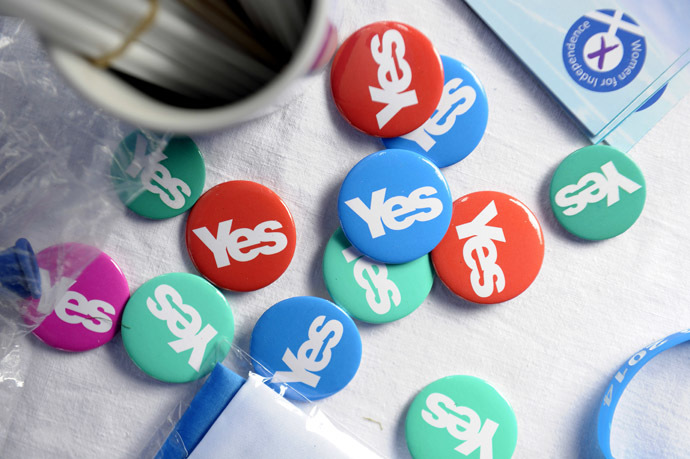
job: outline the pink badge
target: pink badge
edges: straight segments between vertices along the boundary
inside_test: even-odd
[[[67,351],[83,351],[95,348],[104,344],[112,339],[119,328],[119,323],[122,312],[129,297],[129,288],[124,275],[118,265],[108,255],[93,247],[78,243],[67,243],[49,247],[37,254],[37,260],[40,271],[43,293],[40,301],[35,301],[32,307],[42,314],[52,311],[33,332],[40,339],[50,346]]]

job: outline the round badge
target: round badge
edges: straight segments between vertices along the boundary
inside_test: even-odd
[[[469,301],[477,303],[500,303],[513,298],[523,292],[535,279],[541,267],[544,255],[544,242],[542,230],[536,216],[523,203],[508,195],[498,192],[486,191],[469,194],[455,201],[453,207],[453,218],[447,233],[431,254],[432,262],[438,276],[453,293]]]
[[[189,254],[194,264],[201,274],[217,286],[236,291],[252,291],[267,286],[279,278],[289,265],[295,251],[296,239],[295,225],[291,214],[279,196],[265,186],[249,181],[229,181],[216,186],[204,193],[189,214],[186,229],[186,243]]]
[[[122,311],[129,296],[129,288],[125,276],[114,260],[97,248],[78,243],[67,243],[48,247],[36,255],[43,290],[40,300],[33,300],[31,315],[47,314],[40,324],[33,332],[42,341],[55,348],[68,351],[86,351],[100,346],[111,340],[117,332]]]
[[[342,115],[356,128],[368,134],[383,137],[395,137],[411,132],[427,121],[437,107],[443,88],[443,67],[439,56],[429,39],[416,29],[398,22],[384,21],[367,25],[354,33],[341,45],[334,58],[331,70],[331,89],[336,106]]]
[[[173,137],[162,149],[163,139],[140,131],[135,131],[123,140],[115,152],[111,168],[111,173],[116,191],[126,206],[139,215],[153,219],[164,219],[178,215],[191,208],[203,191],[205,179],[205,164],[200,152],[195,143],[189,137]]]
[[[250,353],[252,358],[256,360],[255,371],[263,376],[270,377],[269,385],[278,391],[285,389],[285,397],[297,400],[317,400],[331,395],[343,389],[354,377],[359,367],[362,353],[362,345],[359,332],[353,321],[344,311],[325,299],[304,296],[286,299],[269,308],[257,321],[251,336]]]
[[[338,212],[342,228],[346,236],[359,251],[376,261],[395,264],[412,261],[430,252],[444,236],[450,222],[452,211],[452,199],[447,181],[439,169],[428,159],[416,153],[404,150],[392,149],[378,152],[366,157],[354,166],[343,181],[338,198]]]
[[[426,386],[414,399],[408,410],[405,423],[405,435],[408,448],[414,459],[439,459],[460,457],[506,459],[512,458],[517,442],[517,421],[511,406],[488,382],[472,376],[458,375],[440,379]]]
[[[428,295],[433,284],[434,276],[429,256],[425,255],[408,263],[389,265],[377,262],[363,255],[346,238],[340,227],[331,237],[326,247],[323,260],[323,273],[326,286],[334,302],[344,309],[354,318],[371,323],[385,323],[397,320],[410,314],[421,305]]]
[[[222,293],[212,285],[198,276],[186,273],[170,273],[153,278],[142,285],[132,296],[126,306],[122,319],[122,337],[126,351],[137,366],[144,372],[161,381],[179,383],[192,381],[207,375],[216,364],[224,359],[230,349],[234,333],[234,319],[231,309]]]
[[[419,128],[403,136],[392,138],[383,138],[382,141],[386,148],[396,148],[414,151],[428,158],[439,167],[446,167],[456,163],[468,156],[476,147],[482,138],[486,129],[488,117],[488,105],[486,93],[480,81],[470,69],[460,62],[447,56],[441,56],[444,70],[445,82],[441,99],[433,115]]]
[[[586,89],[598,92],[608,92],[620,89],[632,82],[640,72],[644,64],[646,53],[646,44],[644,32],[637,22],[621,10],[603,9],[590,12],[578,19],[570,28],[565,36],[562,49],[562,56],[567,73],[577,84]]]
[[[602,240],[619,235],[633,225],[642,212],[646,197],[645,179],[637,166],[627,155],[611,147],[600,145],[595,145],[579,149],[564,159],[553,175],[550,187],[551,206],[558,221],[567,231],[581,238],[591,240]]]

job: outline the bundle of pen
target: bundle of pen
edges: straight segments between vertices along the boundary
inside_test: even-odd
[[[272,79],[286,63],[298,45],[311,4],[310,0],[54,0],[48,2],[29,2],[25,0],[0,0],[0,14],[26,18],[46,40],[84,57],[97,66],[107,68],[132,85],[170,104],[186,107],[212,107],[238,100],[258,89]]]

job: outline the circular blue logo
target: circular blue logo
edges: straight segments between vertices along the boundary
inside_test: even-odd
[[[452,213],[452,200],[448,183],[438,167],[425,157],[411,151],[399,149],[388,149],[367,156],[354,166],[343,181],[338,198],[338,212],[342,228],[348,240],[363,254],[377,261],[394,264],[405,263],[416,259],[428,253],[441,241],[449,226]]]
[[[477,147],[485,132],[488,118],[488,105],[486,93],[481,83],[474,73],[461,62],[447,56],[441,56],[445,79],[442,97],[436,110],[428,121],[416,130],[402,136],[393,138],[381,138],[386,148],[397,148],[411,150],[428,158],[440,168],[449,166],[458,162],[466,157]]]
[[[628,15],[621,10],[602,9],[585,14],[574,23],[565,36],[562,53],[566,71],[575,82],[586,89],[598,92],[608,92],[620,89],[630,83],[639,73],[644,63],[646,52],[646,41],[641,27]]]
[[[278,392],[285,388],[285,397],[296,400],[316,400],[332,395],[346,386],[358,371],[362,353],[361,337],[353,320],[341,309],[329,301],[321,298],[303,296],[284,300],[269,308],[258,320],[252,333],[250,347],[250,355],[256,362],[254,366],[256,373],[271,378],[268,384]]]

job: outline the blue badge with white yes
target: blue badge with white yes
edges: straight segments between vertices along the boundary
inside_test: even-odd
[[[485,90],[476,75],[464,64],[447,56],[441,56],[445,78],[442,97],[436,110],[428,121],[416,130],[402,136],[393,138],[383,138],[382,141],[386,148],[397,148],[410,150],[427,157],[439,167],[446,167],[456,163],[468,156],[477,146],[482,138],[486,129],[488,117],[488,104]]]
[[[394,264],[403,263],[414,260],[430,252],[441,240],[449,227],[452,211],[452,200],[447,181],[437,166],[424,156],[407,150],[389,149],[367,156],[354,166],[343,181],[338,198],[338,212],[342,228],[348,240],[363,254],[377,261]]]
[[[257,321],[251,336],[250,355],[256,361],[255,370],[258,374],[271,378],[267,384],[279,392],[285,387],[285,397],[297,400],[318,400],[329,396],[343,389],[352,379],[358,370],[362,353],[362,346],[359,331],[351,318],[341,309],[329,301],[321,298],[303,296],[284,300],[269,308]]]

